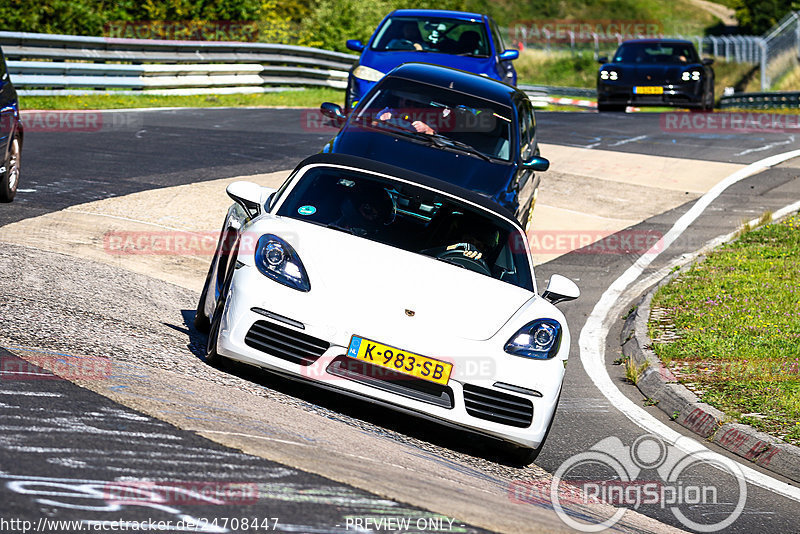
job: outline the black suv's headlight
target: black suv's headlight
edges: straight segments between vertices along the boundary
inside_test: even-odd
[[[530,323],[521,329],[509,339],[504,348],[507,353],[519,356],[537,359],[550,359],[556,355],[560,347],[562,329],[560,323],[552,319],[539,319]]]
[[[681,76],[681,81],[699,81],[701,78],[701,72],[697,70],[693,70],[689,71],[684,71]]]
[[[619,73],[615,70],[605,70],[605,69],[600,71],[600,80],[606,80],[617,81],[619,77]]]
[[[297,290],[305,292],[310,291],[310,282],[306,271],[295,250],[284,240],[272,234],[265,234],[258,239],[255,254],[255,265],[261,273],[277,282]]]

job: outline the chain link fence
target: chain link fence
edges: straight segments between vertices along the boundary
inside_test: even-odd
[[[668,36],[658,33],[650,33],[650,25],[642,23],[630,25],[643,31],[636,33],[582,31],[579,24],[547,27],[543,24],[537,27],[521,24],[514,25],[507,30],[508,41],[520,49],[528,48],[550,52],[591,53],[597,58],[611,52],[625,40],[640,38],[675,38],[689,40],[695,43],[700,54],[722,59],[728,62],[747,63],[760,66],[760,83],[762,91],[767,91],[787,73],[800,66],[800,12],[790,12],[774,28],[762,36],[735,35],[711,36],[690,36],[674,35]]]

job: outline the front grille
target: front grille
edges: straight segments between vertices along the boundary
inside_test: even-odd
[[[463,384],[465,407],[468,414],[474,417],[516,427],[528,427],[532,423],[533,415],[533,406],[531,400],[470,384]]]
[[[454,407],[453,393],[450,387],[423,380],[345,356],[341,356],[333,361],[326,370],[331,374],[406,397],[450,409]]]
[[[265,321],[256,321],[248,332],[245,338],[245,344],[270,355],[304,366],[312,365],[330,346],[328,342],[289,328]]]

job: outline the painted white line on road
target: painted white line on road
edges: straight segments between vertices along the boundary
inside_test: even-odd
[[[635,137],[626,139],[613,143],[607,146],[609,146],[614,147],[623,145],[629,143],[639,141],[647,138],[649,136],[645,135]]]
[[[735,156],[739,156],[746,155],[751,153],[763,151],[771,149],[777,146],[787,145],[795,143],[795,136],[790,134],[790,138],[787,141],[771,143],[757,148],[753,148],[745,150],[735,154]]]
[[[660,437],[686,454],[716,454],[696,440],[684,435],[660,421],[625,396],[612,381],[605,366],[605,346],[611,323],[615,320],[612,311],[619,305],[623,294],[641,275],[646,268],[665,250],[704,212],[707,207],[729,187],[746,178],[790,159],[800,156],[800,149],[766,158],[753,163],[727,177],[702,196],[688,212],[681,216],[661,240],[642,256],[607,288],[592,311],[580,333],[579,344],[581,361],[589,377],[606,398],[624,415],[641,428]],[[739,464],[746,481],[796,501],[800,501],[800,489],[778,480],[743,464]],[[724,456],[719,457],[728,461]]]

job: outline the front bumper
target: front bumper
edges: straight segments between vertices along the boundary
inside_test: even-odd
[[[295,291],[270,282],[270,296],[260,292],[263,277],[254,268],[244,267],[236,271],[223,314],[217,350],[222,356],[256,366],[295,379],[312,382],[319,386],[452,426],[497,438],[523,447],[536,448],[542,441],[555,410],[564,374],[563,357],[569,352],[569,333],[564,329],[560,354],[551,360],[530,360],[505,354],[501,345],[492,351],[488,348],[497,344],[495,337],[488,341],[447,340],[444,344],[454,348],[449,359],[455,364],[448,385],[441,386],[374,367],[345,356],[351,335],[355,334],[426,355],[442,354],[429,341],[404,337],[392,338],[389,330],[380,331],[358,326],[352,331],[347,317],[336,317],[326,324],[314,324],[297,315],[295,306],[280,306],[280,295]]]
[[[703,104],[702,82],[692,82],[681,84],[652,85],[663,89],[663,94],[638,94],[633,91],[636,86],[600,81],[597,86],[598,104],[644,106],[685,107],[697,107]]]

